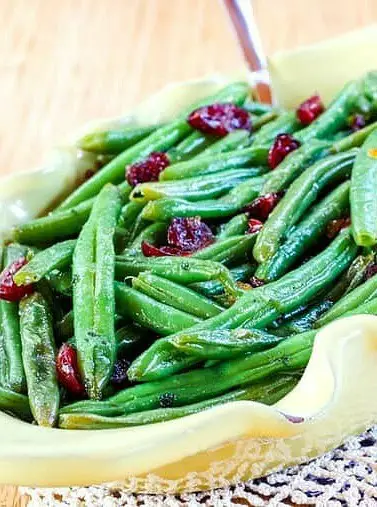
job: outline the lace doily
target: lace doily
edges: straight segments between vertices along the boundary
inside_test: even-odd
[[[276,472],[265,477],[234,486],[205,492],[167,496],[131,494],[124,490],[107,486],[93,486],[85,488],[35,489],[21,488],[21,493],[29,495],[30,499],[29,507],[43,506],[48,507],[66,506],[75,507],[115,507],[119,506],[142,507],[182,507],[224,507],[237,505],[274,507],[292,505],[314,505],[326,507],[358,506],[367,507],[377,507],[377,425],[357,437],[351,437],[340,447],[306,464],[295,466]]]

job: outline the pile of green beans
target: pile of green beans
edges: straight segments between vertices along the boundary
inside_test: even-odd
[[[0,249],[1,276],[0,281],[0,409],[27,422],[65,429],[107,429],[159,423],[243,399],[272,405],[292,390],[299,381],[310,357],[317,331],[341,316],[377,313],[377,72],[373,72],[346,85],[328,106],[310,125],[302,125],[295,111],[281,110],[252,100],[246,83],[233,83],[188,108],[171,121],[158,125],[131,125],[87,133],[76,146],[101,158],[106,164],[48,214],[15,227]],[[194,129],[187,118],[198,107],[229,102],[244,109],[251,122],[250,130],[234,130],[223,136]],[[170,163],[157,175],[146,177],[133,187],[124,178],[129,166],[145,161],[154,152],[165,152]],[[290,134],[299,146],[271,170],[268,157],[279,134]],[[4,281],[15,262],[20,264],[8,281],[21,296],[12,300],[2,295]],[[258,215],[255,199],[265,204],[276,193],[280,201],[264,215]],[[366,126],[354,133],[350,127],[354,114],[363,114]],[[202,233],[209,237],[201,244]]]

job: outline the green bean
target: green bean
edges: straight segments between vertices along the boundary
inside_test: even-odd
[[[348,118],[354,109],[361,90],[361,83],[358,81],[351,81],[346,85],[330,104],[326,110],[314,121],[308,126],[296,134],[295,138],[302,143],[306,143],[313,138],[325,139],[340,130],[347,125]]]
[[[3,387],[0,387],[0,410],[16,416],[25,421],[31,422],[32,416],[30,409],[28,397],[22,394],[17,393]]]
[[[258,278],[267,281],[276,280],[288,271],[307,250],[314,246],[326,230],[329,221],[343,217],[349,208],[349,189],[350,185],[348,181],[343,183],[312,208],[308,214],[288,235],[286,240],[279,248],[273,257],[268,261],[260,265],[254,275]]]
[[[264,145],[269,145],[274,139],[278,134],[285,133],[294,133],[302,127],[298,121],[294,112],[284,112],[274,120],[261,127],[259,131],[254,135],[253,145],[257,146]]]
[[[132,279],[132,287],[157,301],[168,305],[172,307],[200,318],[205,319],[221,313],[224,309],[220,306],[212,301],[198,294],[193,290],[166,279],[147,272],[141,272],[138,277]]]
[[[117,257],[116,270],[116,277],[122,279],[128,276],[137,276],[140,272],[147,271],[183,285],[198,282],[212,280],[219,280],[224,286],[225,290],[231,294],[237,294],[237,290],[229,272],[227,268],[220,263],[207,260],[203,260],[190,257],[161,257],[153,258],[131,257]]]
[[[22,344],[22,357],[25,370],[30,407],[33,415],[38,424],[42,426],[54,426],[57,417],[59,406],[59,390],[56,376],[55,355],[55,348],[52,324],[52,317],[48,304],[38,292],[34,292],[31,296],[23,299],[20,303],[20,324]]]
[[[189,287],[202,294],[207,297],[212,298],[220,295],[224,293],[224,288],[222,284],[216,281],[210,281],[206,282],[201,282],[190,284]],[[235,282],[243,282],[250,278],[254,274],[255,270],[255,265],[249,263],[247,264],[243,264],[240,266],[230,269],[231,276]]]
[[[229,191],[238,184],[254,176],[254,169],[247,169],[228,170],[206,176],[198,176],[176,181],[164,181],[143,183],[135,187],[131,195],[131,199],[137,202],[144,203],[164,197],[170,197],[183,198],[189,201],[197,201],[219,197]]]
[[[209,146],[204,149],[197,157],[212,155],[228,152],[239,149],[242,149],[249,145],[251,139],[250,136],[250,132],[246,130],[236,130],[229,133],[223,138],[221,138]]]
[[[273,192],[278,192],[287,189],[289,186],[303,171],[317,160],[326,154],[330,143],[314,139],[310,142],[306,143],[296,150],[292,152],[279,164],[277,168],[273,170],[269,177],[266,181],[261,192],[262,195]]]
[[[368,137],[360,149],[355,161],[352,172],[350,195],[351,207],[351,218],[353,235],[356,243],[361,246],[370,247],[377,244],[377,201],[375,197],[375,191],[377,183],[377,131],[373,131]]]
[[[343,297],[322,316],[316,321],[315,327],[323,326],[336,319],[348,312],[359,307],[362,304],[368,302],[376,297],[377,297],[377,277],[374,276],[354,289]]]
[[[177,332],[200,322],[200,319],[194,316],[157,301],[150,297],[132,288],[128,287],[124,284],[116,283],[115,286],[116,304],[117,312],[124,317],[131,317],[133,321],[142,326],[152,330],[161,335],[167,335]]]
[[[169,342],[181,352],[200,358],[201,360],[214,359],[222,360],[231,359],[240,355],[249,353],[253,353],[273,347],[283,340],[283,338],[255,329],[244,329],[241,328],[233,330],[222,329],[224,330],[202,331],[190,333],[190,330],[181,333]]]
[[[75,281],[73,290],[74,326],[79,366],[89,397],[94,398],[99,398],[111,374],[115,358],[115,337],[114,326],[115,300],[113,283],[114,275],[114,258],[113,235],[120,210],[120,199],[116,186],[106,185],[95,201],[90,218],[83,228],[77,241],[73,257],[73,277]]]
[[[214,136],[206,135],[199,131],[195,130],[182,140],[178,145],[174,146],[168,150],[167,154],[171,163],[176,163],[181,161],[186,160],[201,154],[205,149],[213,143],[216,139]]]
[[[362,88],[363,96],[370,102],[371,106],[371,111],[375,113],[377,108],[377,75],[376,71],[371,71],[365,75],[362,79]]]
[[[248,217],[246,213],[242,213],[237,215],[221,226],[217,236],[218,239],[224,239],[229,237],[234,236],[240,235],[246,233],[248,226]]]
[[[156,201],[149,202],[143,210],[142,215],[145,219],[156,221],[156,220],[165,221],[175,217],[184,217],[199,216],[202,218],[217,218],[230,216],[238,212],[258,196],[263,185],[268,176],[256,177],[241,183],[235,187],[226,195],[215,200],[203,201],[192,203],[182,199],[172,198],[162,198]]]
[[[256,118],[252,121],[252,128],[253,132],[255,132],[265,125],[276,119],[279,115],[279,112],[276,110],[272,110]]]
[[[89,217],[94,201],[94,199],[89,199],[80,204],[63,211],[57,210],[50,214],[21,225],[13,229],[13,239],[22,243],[35,244],[43,244],[72,237],[78,234]],[[126,199],[131,191],[131,187],[126,182],[118,186],[122,199]]]
[[[11,390],[17,392],[24,392],[26,388],[26,379],[22,359],[22,349],[20,332],[19,311],[19,304],[16,302],[9,302],[4,300],[0,300],[0,309],[2,325],[2,345],[6,361],[6,375],[5,373],[6,382],[5,386]],[[4,255],[4,264],[6,267],[21,257],[26,257],[28,252],[27,247],[15,244],[11,244],[6,249]]]
[[[112,417],[103,416],[85,413],[64,413],[60,415],[59,426],[65,429],[105,429],[136,426],[146,424],[152,424],[182,417],[192,414],[220,405],[241,400],[251,400],[268,405],[272,405],[282,398],[291,391],[298,381],[298,376],[290,375],[281,375],[273,380],[269,379],[260,382],[256,384],[235,390],[217,397],[180,407],[170,408],[160,408],[153,410],[149,410],[124,416]]]
[[[242,149],[235,150],[224,153],[213,154],[202,156],[183,162],[173,164],[165,168],[160,174],[159,181],[176,180],[202,175],[208,175],[227,170],[232,170],[241,168],[250,167],[250,172],[253,170],[256,176],[266,171],[261,166],[267,163],[268,148],[261,146],[253,146]]]
[[[7,387],[9,383],[8,377],[9,373],[8,362],[5,349],[5,338],[3,328],[2,315],[1,306],[0,308],[0,387]]]
[[[330,152],[336,153],[343,152],[355,147],[360,147],[371,133],[377,128],[377,122],[374,122],[359,130],[335,142],[331,147]]]
[[[247,99],[243,105],[242,107],[248,111],[250,113],[257,115],[257,116],[265,114],[270,112],[274,109],[272,105],[258,102],[255,102]]]
[[[68,296],[68,297],[72,296],[72,272],[70,268],[69,269],[62,271],[53,270],[47,277],[47,279],[51,287],[55,292],[64,296]]]
[[[145,204],[134,201],[130,201],[122,207],[119,221],[119,225],[129,231],[131,230],[133,226],[135,221],[142,210]]]
[[[207,247],[196,252],[192,255],[193,257],[205,260],[210,260],[223,263],[224,265],[234,264],[243,260],[246,260],[254,245],[256,240],[256,234],[248,234],[246,235],[232,236],[232,237],[221,239],[212,244]]]
[[[326,160],[326,164],[322,161],[318,162],[304,171],[289,188],[286,194],[269,216],[267,221],[258,236],[253,252],[254,258],[261,263],[269,261],[278,250],[280,243],[284,240],[287,229],[291,226],[295,225],[305,212],[315,201],[325,187],[333,184],[350,176],[352,166],[356,153],[353,151],[338,155],[329,156]]]
[[[162,127],[158,125],[154,125],[150,126],[127,126],[122,128],[104,131],[97,131],[87,134],[79,140],[78,145],[82,150],[101,154],[106,154],[117,155],[128,148],[137,143],[154,132],[158,128]]]
[[[37,253],[33,258],[14,275],[13,279],[17,285],[26,285],[40,281],[43,278],[52,271],[56,269],[58,270],[66,268],[71,262],[76,240],[68,240],[60,243],[57,243],[50,247]]]
[[[149,155],[152,151],[166,151],[193,130],[187,122],[187,112],[191,112],[197,105],[191,107],[175,120],[166,125],[159,128],[150,135],[123,152],[106,165],[91,178],[69,195],[59,207],[60,210],[70,208],[96,195],[106,183],[120,183],[124,178],[124,172],[125,166],[141,160]],[[248,87],[245,83],[234,83],[213,96],[202,100],[198,105],[202,105],[218,101],[219,99],[234,102],[243,101],[247,93]]]
[[[269,325],[280,316],[308,302],[321,291],[326,289],[350,264],[356,256],[357,248],[352,239],[350,229],[344,229],[323,252],[300,267],[284,276],[279,280],[244,293],[233,306],[220,314],[194,327],[190,332],[217,329],[234,329],[238,327],[249,327],[262,328]],[[129,379],[143,381],[154,380],[170,375],[197,362],[194,358],[175,352],[169,342],[173,337],[159,339],[133,362],[128,371]]]

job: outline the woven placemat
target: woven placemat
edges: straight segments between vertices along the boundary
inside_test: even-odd
[[[45,506],[52,507],[59,506],[82,507],[115,507],[119,506],[142,507],[158,507],[162,506],[173,507],[224,507],[237,505],[258,506],[316,505],[326,507],[346,506],[350,507],[359,506],[367,507],[377,506],[377,425],[362,434],[350,438],[340,447],[308,463],[278,471],[263,478],[257,479],[235,486],[204,492],[171,496],[145,495],[136,495],[110,485],[75,488],[45,489],[22,488],[22,492],[30,497],[29,507]]]

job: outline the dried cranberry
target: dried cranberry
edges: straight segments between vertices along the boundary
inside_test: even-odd
[[[368,264],[365,271],[365,279],[367,280],[377,274],[377,264],[374,262],[372,262]]]
[[[33,285],[27,285],[17,286],[14,281],[13,277],[27,262],[26,257],[21,257],[16,260],[6,267],[0,275],[0,299],[11,301],[17,301],[21,300],[24,296],[29,295],[33,292]]]
[[[253,234],[258,232],[262,229],[263,225],[263,223],[259,220],[252,218],[250,218],[248,222],[248,227],[247,234]]]
[[[283,133],[277,135],[274,142],[269,151],[268,156],[268,164],[271,169],[276,168],[284,159],[288,154],[300,147],[300,142],[293,137],[292,135]]]
[[[151,257],[174,256],[186,256],[191,254],[191,251],[183,251],[179,248],[167,246],[159,246],[153,245],[143,240],[141,247],[142,252],[145,257]]]
[[[134,163],[126,168],[126,177],[128,182],[131,186],[135,186],[140,183],[152,181],[157,181],[160,173],[170,164],[170,160],[166,154],[162,152],[152,152],[147,158],[142,161]]]
[[[267,219],[269,215],[278,203],[280,200],[283,194],[279,192],[280,193],[269,193],[259,197],[253,200],[246,208],[246,210],[252,218],[255,218],[263,222]]]
[[[125,358],[119,358],[115,363],[113,372],[111,378],[111,383],[116,387],[122,388],[129,384],[127,373],[131,362]]]
[[[254,276],[250,278],[250,283],[251,287],[255,288],[263,286],[266,283],[261,279],[258,278]]]
[[[342,229],[347,227],[349,226],[351,222],[350,217],[346,217],[344,218],[343,218],[332,220],[328,223],[326,230],[326,235],[329,239],[333,239]]]
[[[174,218],[171,223],[168,229],[167,236],[168,244],[183,251],[190,252],[196,251],[209,245],[214,242],[214,237],[212,231],[205,223],[201,221],[200,217],[190,217],[186,218]]]
[[[60,348],[57,355],[56,364],[58,379],[61,385],[65,387],[70,393],[78,395],[84,395],[85,389],[81,381],[79,371],[77,359],[77,352],[72,346],[65,342]]]
[[[350,126],[351,130],[355,132],[361,129],[366,126],[366,121],[365,117],[361,114],[356,114],[354,115],[353,115],[350,122]]]
[[[189,116],[187,121],[193,128],[205,133],[222,137],[227,135],[230,132],[239,129],[251,130],[251,122],[250,117],[247,111],[230,103],[219,103],[201,107],[193,111]]]
[[[296,111],[297,117],[301,124],[306,125],[304,126],[311,124],[324,110],[324,106],[319,95],[317,93],[300,104]]]

